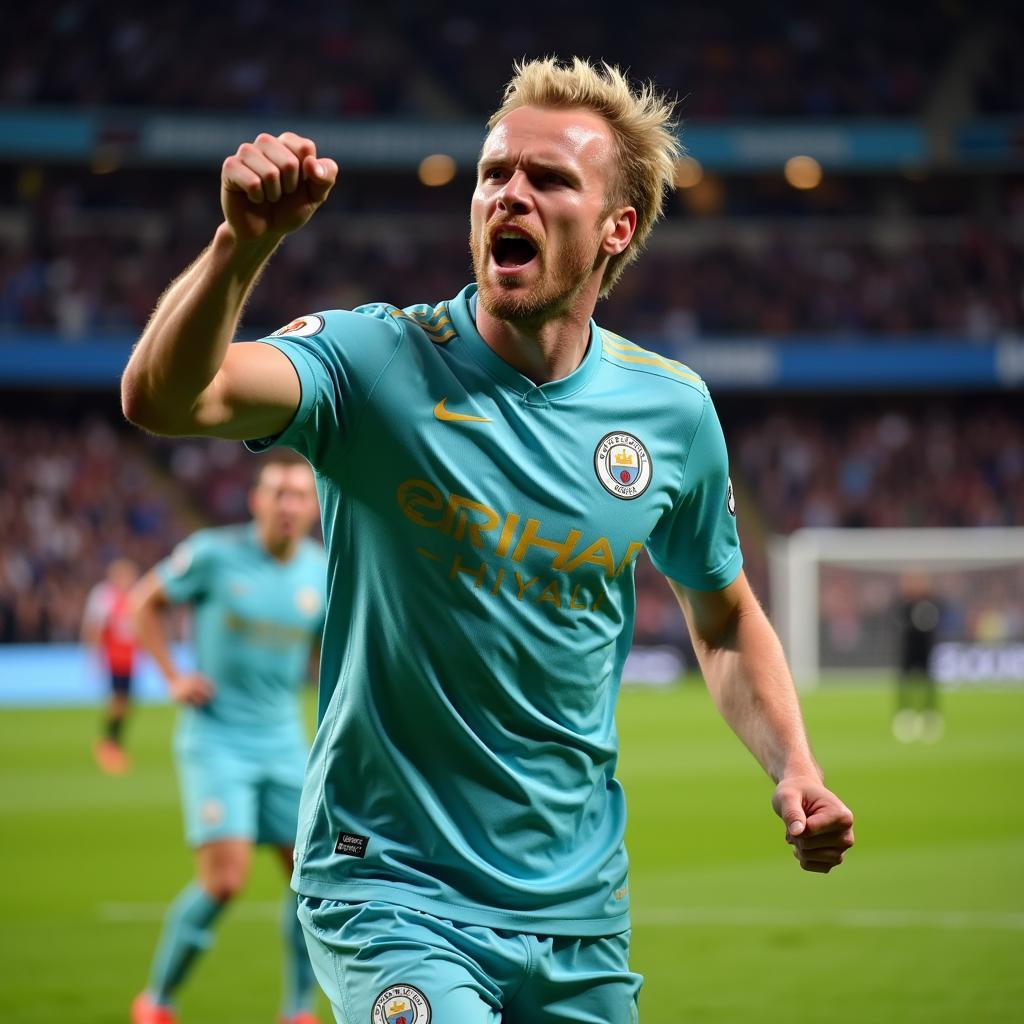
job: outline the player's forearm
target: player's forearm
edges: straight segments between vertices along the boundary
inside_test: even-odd
[[[169,683],[180,674],[173,659],[167,635],[162,609],[156,606],[150,601],[145,601],[134,608],[134,622],[137,641],[140,647],[148,653]]]
[[[717,644],[709,644],[695,637],[695,647],[707,685],[722,716],[776,783],[785,776],[812,775],[821,778],[821,772],[811,753],[795,688],[778,639],[760,607],[739,609],[729,629]]]
[[[193,265],[170,286],[159,302],[130,359],[122,378],[122,406],[127,419],[155,433],[176,434],[200,432],[207,406],[216,404],[214,381],[236,331],[248,295],[280,240],[276,238],[239,245],[227,225],[220,225],[210,245]]]

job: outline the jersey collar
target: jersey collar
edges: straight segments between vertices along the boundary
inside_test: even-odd
[[[574,371],[565,377],[538,385],[515,369],[490,348],[477,331],[475,320],[477,297],[477,285],[469,284],[448,304],[453,326],[472,357],[492,376],[502,384],[520,394],[531,404],[543,404],[565,398],[581,390],[593,377],[600,367],[602,348],[597,326],[591,319],[588,347],[581,363]]]

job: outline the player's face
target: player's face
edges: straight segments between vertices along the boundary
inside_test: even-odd
[[[313,474],[309,467],[302,465],[271,464],[263,469],[250,497],[251,512],[260,532],[270,544],[300,539],[309,533],[318,513],[318,506]]]
[[[567,308],[587,284],[602,272],[606,257],[617,250],[615,219],[606,212],[607,195],[614,169],[614,147],[611,129],[601,117],[589,111],[524,107],[511,111],[494,127],[484,144],[478,168],[478,179],[471,206],[471,248],[481,303],[495,318],[514,321],[543,319]]]

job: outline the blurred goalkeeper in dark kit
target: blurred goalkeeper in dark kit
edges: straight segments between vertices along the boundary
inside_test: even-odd
[[[922,740],[932,743],[942,736],[943,720],[938,704],[938,687],[930,668],[931,655],[937,639],[941,617],[940,604],[933,594],[927,574],[907,573],[900,582],[900,596],[896,609],[898,640],[899,672],[897,679],[897,706],[892,725],[893,735],[902,742]]]

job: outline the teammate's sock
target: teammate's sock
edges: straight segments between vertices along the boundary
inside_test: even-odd
[[[185,978],[194,964],[198,955],[212,944],[211,926],[226,905],[213,899],[197,883],[192,883],[181,892],[168,911],[150,972],[149,991],[157,1005],[169,1005],[174,992]]]
[[[297,898],[293,892],[287,890],[284,901],[281,922],[282,936],[284,944],[284,993],[281,1013],[282,1019],[288,1019],[301,1012],[311,1010],[315,992],[315,977],[309,958],[302,927],[296,914]]]
[[[125,719],[111,716],[106,719],[105,726],[105,738],[119,747],[121,742],[124,720]]]

